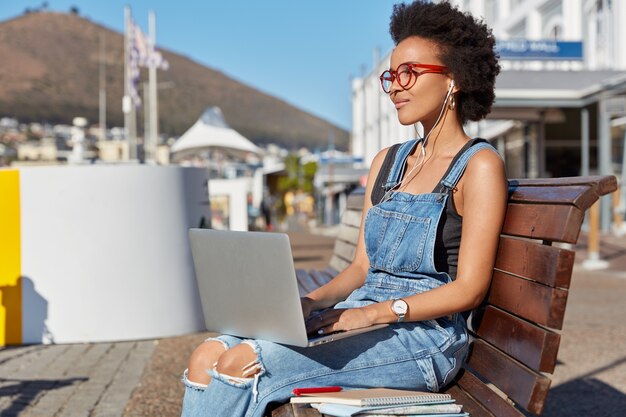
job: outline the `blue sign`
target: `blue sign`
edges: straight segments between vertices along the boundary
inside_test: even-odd
[[[321,157],[319,161],[321,165],[334,164],[345,164],[362,163],[364,158],[355,156],[335,157],[329,157],[325,156]]]
[[[537,41],[525,40],[505,40],[496,42],[496,49],[502,59],[521,60],[583,60],[583,43],[579,41],[563,41],[541,40]]]

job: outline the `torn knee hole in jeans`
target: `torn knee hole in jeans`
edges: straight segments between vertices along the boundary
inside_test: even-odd
[[[245,388],[251,384],[253,393],[254,401],[257,402],[258,392],[258,385],[260,377],[264,371],[264,368],[261,361],[260,350],[256,342],[249,340],[244,340],[241,344],[248,344],[256,355],[255,359],[242,367],[241,372],[241,377],[232,376],[227,374],[218,372],[216,367],[217,361],[214,365],[213,368],[210,372],[214,377],[234,386],[238,387]]]
[[[183,373],[182,380],[183,384],[189,388],[197,390],[202,390],[206,389],[207,385],[199,383],[192,381],[188,378],[188,369],[185,369]]]
[[[254,379],[259,373],[263,368],[257,358],[253,361],[246,365],[242,369],[242,376],[240,377],[232,376],[225,373],[221,373],[217,371],[217,361],[212,367],[213,372],[224,379],[234,384],[244,384]]]
[[[211,342],[217,342],[221,344],[224,348],[226,350],[228,350],[230,348],[229,344],[225,341],[219,338],[213,337],[212,337],[204,340],[204,343]]]

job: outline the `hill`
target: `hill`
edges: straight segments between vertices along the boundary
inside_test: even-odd
[[[85,116],[92,124],[98,121],[98,72],[100,57],[100,38],[104,36],[106,46],[104,55],[107,79],[107,125],[124,126],[121,106],[123,91],[123,35],[82,17],[72,14],[38,12],[28,14],[0,23],[0,116],[12,116],[24,121],[46,121],[52,123],[70,123],[74,116]],[[171,51],[161,50],[170,65],[169,71],[159,71],[159,82],[172,87],[159,90],[160,130],[171,135],[179,135],[192,125],[207,107],[215,105],[221,107],[227,123],[257,144],[274,142],[292,150],[301,146],[326,148],[331,131],[338,149],[348,149],[348,132],[277,98],[263,93],[231,78],[219,71],[209,68]],[[137,125],[141,131],[143,124],[140,113]],[[141,79],[147,81],[147,73],[143,73]]]

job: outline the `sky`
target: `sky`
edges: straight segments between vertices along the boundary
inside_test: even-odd
[[[134,19],[142,28],[144,32],[148,33],[148,11],[153,10],[156,15],[157,46],[186,56],[204,65],[221,71],[235,79],[285,101],[345,129],[351,128],[351,79],[373,71],[374,48],[379,48],[382,56],[391,51],[393,44],[388,33],[389,18],[394,4],[400,0],[126,0],[52,0],[46,1],[0,0],[0,22],[24,14],[25,9],[36,9],[46,4],[49,11],[68,12],[72,6],[77,7],[80,15],[122,33],[124,22],[124,5],[130,5]]]

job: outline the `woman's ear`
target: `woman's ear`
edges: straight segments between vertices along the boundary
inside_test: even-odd
[[[453,78],[450,83],[450,87],[449,88],[452,94],[454,94],[458,92],[459,91],[459,87],[456,84]]]

